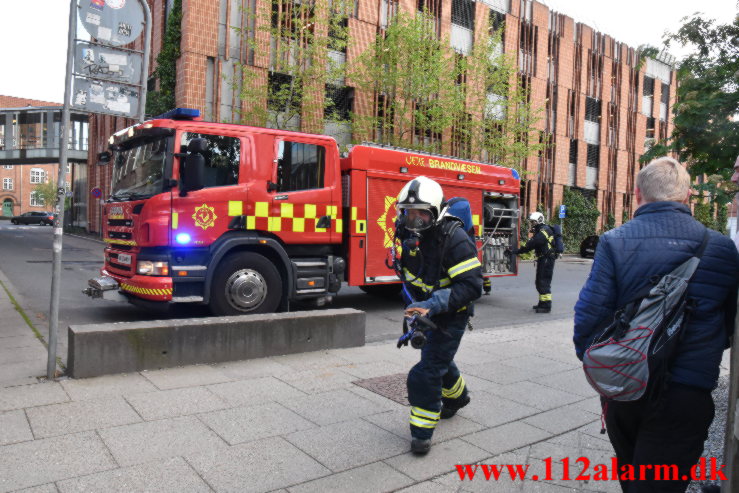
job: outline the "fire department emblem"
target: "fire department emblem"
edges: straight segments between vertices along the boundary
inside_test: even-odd
[[[209,207],[205,203],[201,206],[196,208],[194,213],[192,216],[195,222],[195,225],[202,228],[204,230],[210,227],[214,226],[217,217],[214,210],[214,207]]]
[[[394,237],[395,217],[394,213],[395,209],[394,205],[397,201],[397,197],[386,196],[384,202],[384,212],[377,218],[377,223],[384,233],[384,247],[388,248],[392,246],[392,238]]]

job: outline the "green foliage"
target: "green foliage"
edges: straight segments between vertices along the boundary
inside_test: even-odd
[[[724,203],[718,205],[718,208],[716,216],[716,221],[717,225],[716,229],[723,234],[727,234],[728,210],[728,204]]]
[[[622,225],[629,221],[630,219],[630,214],[629,216],[628,210],[624,209],[622,213]]]
[[[532,108],[517,76],[514,58],[502,53],[500,33],[478,32],[472,52],[465,56],[453,52],[448,38],[436,36],[433,17],[422,13],[411,16],[401,12],[391,20],[385,32],[356,59],[349,71],[349,76],[361,90],[374,93],[379,107],[377,115],[355,116],[355,127],[359,134],[380,143],[429,152],[450,154],[458,158],[488,161],[521,170],[521,161],[529,156],[542,151],[549,145],[548,138],[530,138],[542,111]],[[443,147],[441,135],[451,129],[451,146]]]
[[[337,90],[345,88],[346,66],[329,55],[330,51],[341,52],[346,50],[348,38],[348,18],[353,8],[352,0],[318,0],[299,2],[288,2],[281,0],[273,0],[259,4],[256,12],[244,10],[247,20],[244,28],[232,27],[256,56],[264,55],[260,45],[265,38],[270,40],[270,68],[268,80],[264,82],[259,71],[249,64],[238,65],[237,75],[230,82],[239,95],[243,110],[237,109],[239,123],[283,129],[322,133],[324,129],[322,122],[347,123],[347,119],[338,112],[332,98],[325,97],[328,89]],[[322,30],[316,26],[328,26],[328,30]]]
[[[180,56],[181,29],[182,15],[182,0],[175,0],[167,23],[162,49],[156,58],[157,66],[152,75],[159,80],[159,90],[147,92],[146,115],[158,115],[176,107],[175,90],[177,76],[176,63]]]
[[[34,187],[33,192],[40,199],[44,202],[44,206],[50,209],[55,207],[57,202],[57,188],[55,182],[52,180],[47,181],[49,182],[39,184]]]
[[[552,224],[562,224],[563,236],[565,247],[565,251],[569,253],[579,252],[580,243],[588,236],[596,234],[597,221],[600,214],[595,200],[591,198],[587,198],[579,192],[568,187],[564,187],[563,204],[567,206],[567,216],[563,221],[556,217],[552,218]],[[612,215],[608,220],[610,225]],[[615,218],[613,222],[615,226]]]
[[[708,228],[716,230],[723,234],[726,234],[726,230],[728,215],[728,208],[726,203],[717,204],[712,201],[702,201],[701,201],[694,204],[694,218],[700,222]]]
[[[696,185],[697,190],[708,192],[712,200],[723,203],[733,195],[735,188],[728,181],[733,163],[739,153],[739,121],[734,118],[739,111],[739,16],[735,16],[732,23],[717,25],[713,20],[705,19],[696,14],[692,18],[683,18],[683,25],[674,33],[666,34],[665,43],[669,47],[671,43],[692,46],[692,51],[680,62],[677,73],[677,100],[674,107],[674,130],[667,142],[660,142],[642,157],[642,163],[672,151],[678,153],[681,160],[688,163],[691,176],[709,175],[718,177],[710,182]]]

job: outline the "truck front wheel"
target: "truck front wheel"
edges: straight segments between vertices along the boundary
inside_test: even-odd
[[[211,289],[210,304],[212,312],[216,315],[236,315],[254,313],[273,313],[279,305],[282,294],[282,282],[279,272],[272,262],[262,255],[252,252],[243,252],[229,255],[221,261],[214,276]]]

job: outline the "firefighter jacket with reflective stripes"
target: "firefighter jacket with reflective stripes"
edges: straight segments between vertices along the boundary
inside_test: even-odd
[[[403,249],[401,260],[402,272],[406,287],[416,303],[408,304],[431,309],[430,315],[452,314],[471,309],[473,301],[481,296],[482,280],[482,272],[475,245],[469,236],[460,228],[456,228],[448,235],[444,235],[441,226],[436,226],[430,231],[423,234],[419,247],[414,250]]]
[[[554,254],[554,233],[551,227],[544,224],[534,226],[534,234],[527,242],[524,247],[511,251],[515,254],[522,254],[534,250],[537,258],[541,258],[545,256],[549,256]]]

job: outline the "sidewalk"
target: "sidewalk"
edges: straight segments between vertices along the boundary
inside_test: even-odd
[[[292,492],[359,491],[449,492],[458,491],[620,491],[614,481],[562,481],[562,458],[570,458],[570,477],[576,477],[581,467],[576,458],[586,456],[592,464],[609,463],[613,449],[600,431],[598,400],[584,379],[570,344],[571,322],[562,322],[468,332],[456,359],[472,392],[472,404],[438,426],[430,454],[421,458],[409,454],[408,407],[401,404],[407,370],[419,359],[419,353],[408,346],[398,351],[392,341],[368,346],[213,365],[195,366],[81,380],[64,379],[41,383],[20,374],[44,375],[46,351],[11,305],[4,290],[0,290],[1,375],[17,374],[15,379],[2,379],[0,391],[0,493],[28,488],[34,492],[108,491],[288,491]],[[544,459],[551,456],[553,481],[512,481],[504,474],[499,481],[485,481],[481,471],[474,481],[460,481],[455,464],[530,464],[528,475],[544,476]]]

